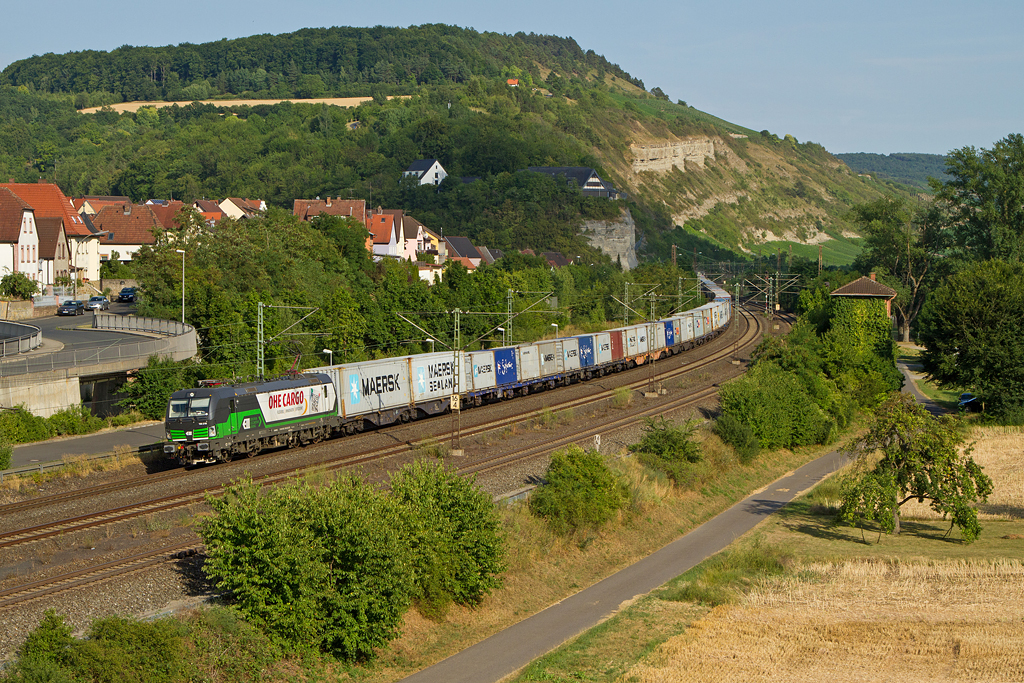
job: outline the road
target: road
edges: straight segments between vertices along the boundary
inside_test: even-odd
[[[844,459],[834,451],[804,466],[745,499],[701,526],[646,558],[600,582],[495,635],[405,679],[408,683],[484,683],[497,682],[579,634],[609,618],[626,602],[655,589],[723,549],[802,492],[810,488],[840,467]]]

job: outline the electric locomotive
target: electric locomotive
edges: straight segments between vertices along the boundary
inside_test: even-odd
[[[261,449],[310,443],[329,437],[341,424],[336,389],[329,376],[322,373],[310,373],[293,377],[226,386],[205,383],[199,387],[174,392],[169,401],[165,419],[165,454],[185,466],[226,461],[239,454],[256,455]]]

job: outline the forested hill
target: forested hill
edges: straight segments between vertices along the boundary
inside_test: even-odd
[[[253,197],[287,210],[297,198],[357,196],[377,205],[404,210],[435,229],[504,250],[528,248],[582,254],[586,248],[585,222],[633,218],[642,258],[668,259],[672,246],[709,255],[718,249],[775,252],[774,242],[839,242],[848,263],[855,251],[849,207],[900,190],[857,175],[818,144],[784,134],[747,129],[667,97],[569,38],[526,34],[504,35],[438,25],[403,28],[333,28],[164,48],[124,47],[113,51],[42,55],[13,63],[0,74],[0,177],[26,182],[53,180],[69,195],[124,195],[138,201],[154,198]],[[591,167],[629,198],[612,201],[566,193],[565,183],[520,172],[532,166]],[[401,173],[416,159],[438,158],[450,176],[437,189],[403,182]],[[191,105],[83,114],[79,110],[127,100],[193,101]],[[306,96],[372,95],[359,106],[348,108],[300,102]],[[291,100],[249,107],[242,99]],[[218,106],[195,102],[210,97]]]
[[[845,162],[850,168],[858,173],[872,174],[930,192],[928,177],[946,180],[946,155],[911,153],[897,153],[886,155],[870,153],[844,153],[834,155]]]
[[[118,101],[203,99],[213,96],[243,96],[257,98],[299,98],[383,94],[410,94],[417,85],[467,82],[471,77],[528,76],[531,80],[542,81],[542,70],[603,80],[607,74],[642,89],[645,85],[591,50],[584,52],[572,38],[520,33],[508,36],[437,24],[406,28],[355,28],[303,29],[290,34],[257,36],[209,43],[159,47],[122,47],[110,52],[86,51],[59,55],[51,53],[11,63],[0,75],[0,85],[25,85],[43,93],[112,94]],[[113,102],[95,101],[85,106],[96,106]]]

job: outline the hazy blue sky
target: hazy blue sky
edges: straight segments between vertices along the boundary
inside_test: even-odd
[[[549,2],[526,0],[514,2],[374,0],[360,3],[335,3],[318,0],[227,2],[212,0],[153,4],[120,0],[16,2],[5,0],[0,43],[0,67],[35,54],[140,45],[194,43],[266,33],[283,33],[306,27],[447,24],[503,33],[530,32],[573,37],[583,49],[592,49],[644,81],[648,88],[659,86],[671,97],[743,126],[821,143],[831,152],[945,152],[968,145],[987,148],[1010,133],[1020,132],[1024,98],[1024,3],[1019,0],[901,0],[836,3],[819,0],[704,0]]]

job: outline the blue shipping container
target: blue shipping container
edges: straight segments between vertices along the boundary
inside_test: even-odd
[[[497,385],[509,384],[517,382],[518,378],[518,372],[515,348],[501,348],[494,351],[494,355],[497,379]]]
[[[578,336],[580,363],[580,367],[592,367],[595,363],[595,358],[593,336]]]
[[[675,345],[674,331],[674,327],[672,321],[664,321],[665,333],[665,344],[666,348],[671,347]]]

